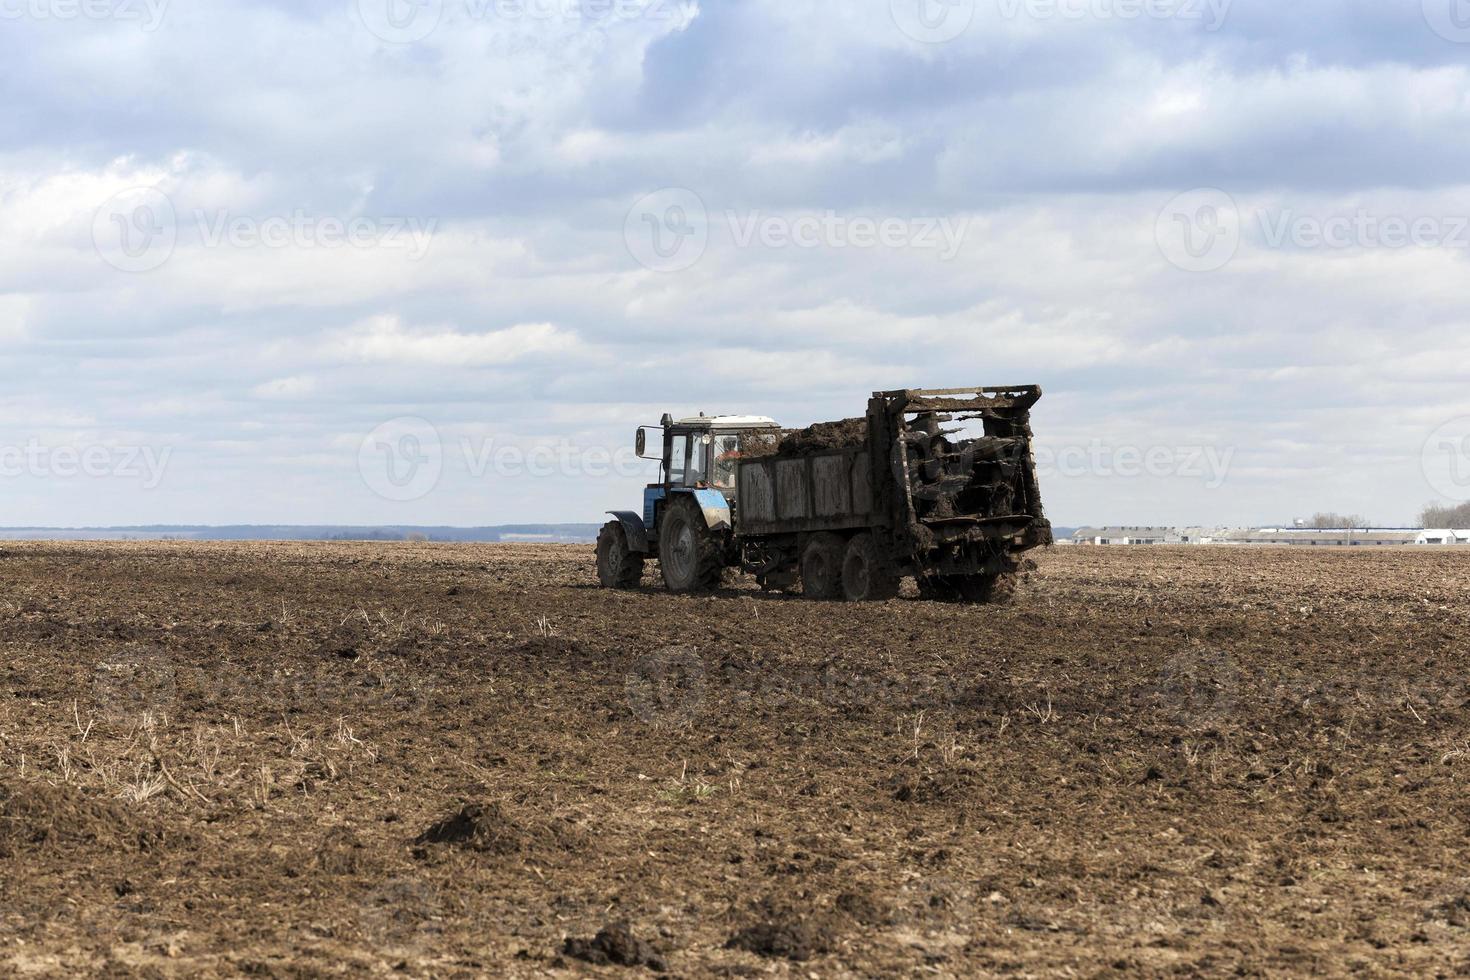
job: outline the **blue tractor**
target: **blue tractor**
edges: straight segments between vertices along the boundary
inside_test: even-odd
[[[661,423],[662,451],[658,457],[648,456],[648,426],[639,429],[635,440],[639,457],[660,459],[660,480],[645,488],[642,513],[610,511],[616,519],[603,526],[596,545],[599,583],[608,588],[632,588],[639,584],[646,559],[657,558],[665,585],[673,592],[705,592],[717,587],[725,569],[740,564],[733,537],[738,460],[755,445],[774,447],[781,430],[772,418],[753,416],[700,416],[676,421],[666,414]]]

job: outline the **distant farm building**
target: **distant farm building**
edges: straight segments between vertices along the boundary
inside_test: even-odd
[[[1470,530],[1439,529],[1433,530],[1426,529],[1420,532],[1415,543],[1419,545],[1470,545]]]
[[[1281,528],[1136,527],[1082,527],[1072,535],[1071,544],[1103,546],[1160,545],[1218,545],[1316,547],[1384,547],[1470,545],[1470,530],[1443,529],[1437,530],[1378,528],[1360,528],[1318,529],[1297,527]]]
[[[1094,528],[1079,528],[1073,535],[1073,543],[1080,544],[1106,546],[1174,544],[1184,543],[1176,529],[1165,527],[1112,527]]]

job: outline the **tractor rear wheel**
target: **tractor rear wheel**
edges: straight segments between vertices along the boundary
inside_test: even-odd
[[[821,600],[840,600],[843,596],[842,570],[846,546],[842,537],[830,532],[822,532],[812,536],[803,550],[801,562],[803,593],[809,598]]]
[[[691,495],[682,494],[675,497],[659,520],[659,562],[665,585],[673,592],[696,593],[713,591],[720,583],[724,568],[719,542],[706,526],[701,511]]]
[[[898,596],[900,580],[892,571],[880,552],[877,541],[871,533],[865,532],[855,536],[848,542],[842,567],[841,581],[845,598],[852,602],[888,600]]]
[[[599,532],[596,549],[598,579],[602,587],[628,589],[638,587],[644,570],[644,556],[629,549],[625,527],[618,521],[610,521]]]

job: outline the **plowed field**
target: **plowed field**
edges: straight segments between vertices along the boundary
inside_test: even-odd
[[[1054,550],[1008,606],[980,608],[903,599],[858,607],[763,595],[743,586],[702,599],[638,592],[597,590],[590,547],[186,544],[7,544],[0,552],[0,974],[151,976],[602,975],[1128,975],[1466,974],[1470,969],[1470,557],[1444,551]]]

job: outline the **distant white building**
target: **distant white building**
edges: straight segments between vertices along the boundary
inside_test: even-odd
[[[1074,534],[1072,539],[1075,544],[1106,546],[1174,544],[1184,543],[1176,529],[1168,527],[1087,527],[1078,529]]]
[[[1470,545],[1470,530],[1442,529],[1425,529],[1418,534],[1415,544],[1440,546],[1447,545]]]
[[[1318,547],[1359,547],[1406,546],[1415,544],[1419,533],[1418,529],[1321,529],[1292,527],[1280,528],[1237,529],[1224,532],[1214,543],[1240,545]]]
[[[1470,545],[1470,530],[1436,530],[1377,528],[1354,528],[1320,529],[1298,527],[1278,528],[1146,527],[1111,526],[1079,528],[1072,536],[1071,544],[1105,546],[1161,545],[1216,545],[1298,547],[1382,547]]]

